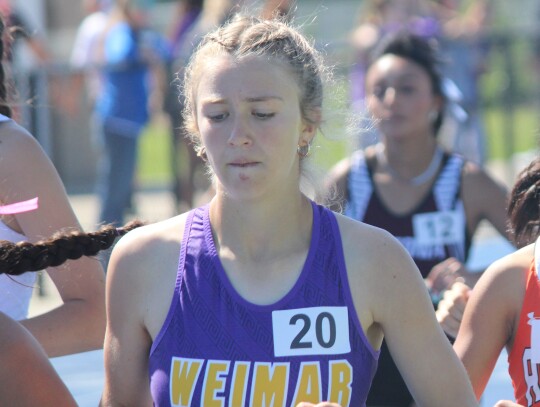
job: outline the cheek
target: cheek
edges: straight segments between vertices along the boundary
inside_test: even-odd
[[[369,112],[374,115],[375,115],[379,112],[381,107],[381,103],[379,99],[377,97],[373,96],[367,96],[366,101],[366,107]]]
[[[205,147],[208,155],[212,155],[212,152],[215,152],[219,147],[220,143],[223,144],[223,133],[218,130],[215,125],[213,125],[207,121],[203,120],[199,122],[199,136],[201,144]]]

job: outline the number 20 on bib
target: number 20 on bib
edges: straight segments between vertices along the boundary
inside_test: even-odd
[[[272,316],[274,348],[275,357],[310,355],[321,355],[342,354],[350,352],[348,307],[312,307],[296,309],[273,311]]]

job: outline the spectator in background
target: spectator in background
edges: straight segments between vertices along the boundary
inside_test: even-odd
[[[82,0],[82,6],[85,16],[78,28],[70,59],[71,66],[84,74],[86,82],[86,93],[90,100],[91,105],[93,105],[101,91],[101,81],[97,67],[98,63],[97,58],[97,45],[99,40],[105,29],[107,22],[107,12],[111,6],[112,0]]]
[[[102,90],[96,99],[95,110],[96,128],[102,138],[103,150],[99,170],[98,189],[101,205],[99,220],[102,223],[124,224],[124,213],[129,204],[136,167],[138,142],[142,132],[150,118],[150,110],[151,92],[159,87],[162,77],[155,75],[159,70],[166,51],[164,44],[158,35],[148,29],[147,20],[150,4],[127,0],[116,0],[107,15],[106,25],[97,45],[97,56],[102,82]]]
[[[175,200],[177,209],[190,208],[194,205],[195,183],[196,170],[203,169],[203,163],[190,145],[185,133],[181,111],[184,104],[182,96],[178,91],[177,79],[183,76],[184,68],[197,41],[194,29],[201,15],[205,0],[178,0],[174,17],[169,35],[171,55],[167,65],[167,84],[164,94],[164,111],[169,115],[170,131],[172,145],[171,152],[172,175],[173,179],[172,190]]]
[[[464,5],[462,0],[438,0],[438,6],[434,9],[441,26],[441,34],[438,39],[440,44],[441,52],[445,60],[443,67],[443,74],[454,82],[458,92],[456,97],[464,114],[459,120],[447,121],[447,127],[442,129],[443,137],[447,138],[446,142],[453,150],[462,154],[468,159],[479,164],[484,164],[486,157],[486,145],[484,124],[481,116],[479,80],[482,74],[486,72],[489,47],[486,34],[490,24],[493,11],[493,2],[486,0],[476,0]]]
[[[25,17],[22,12],[12,5],[10,0],[0,0],[0,12],[4,17],[6,25],[12,32],[11,35],[13,41],[11,45],[12,51],[20,41],[24,41],[29,47],[39,63],[47,63],[50,59],[50,54],[44,41],[34,28],[30,24]],[[6,55],[9,62],[13,62],[13,52],[11,51]]]
[[[537,23],[540,23],[540,3],[539,3],[536,10],[535,14],[536,28],[531,37],[530,50],[532,59],[530,64],[534,67],[535,73],[535,90],[537,97],[536,99],[537,103],[540,101],[540,41],[540,25]]]

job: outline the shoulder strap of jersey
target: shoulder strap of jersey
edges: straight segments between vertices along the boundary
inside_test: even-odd
[[[461,174],[464,162],[464,159],[460,156],[455,154],[451,154],[448,159],[434,186],[434,198],[438,209],[442,211],[448,211],[454,209],[459,199],[459,190],[461,183]]]
[[[351,166],[348,181],[348,185],[349,199],[345,207],[344,215],[362,221],[364,217],[367,206],[373,191],[373,187],[365,157],[363,150],[359,150],[354,152],[351,158]]]
[[[461,261],[465,261],[465,244],[466,223],[464,206],[459,194],[460,190],[462,169],[464,164],[464,158],[456,154],[451,154],[448,159],[434,186],[433,190],[434,200],[439,211],[456,211],[460,216],[462,225],[460,227],[463,231],[463,239],[453,244],[447,244],[450,255]]]

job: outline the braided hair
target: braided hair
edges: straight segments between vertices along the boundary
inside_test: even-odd
[[[94,256],[103,250],[110,248],[118,237],[122,236],[128,232],[143,225],[143,222],[135,220],[128,223],[124,226],[119,228],[112,225],[103,226],[99,231],[87,233],[81,231],[59,232],[47,239],[34,243],[24,241],[16,243],[4,240],[0,242],[0,274],[17,275],[30,271],[37,271],[58,266],[69,260],[74,260],[84,256]]]
[[[512,238],[518,248],[533,242],[539,234],[540,218],[540,157],[536,157],[527,167],[520,172],[511,192],[509,205],[507,210]]]

